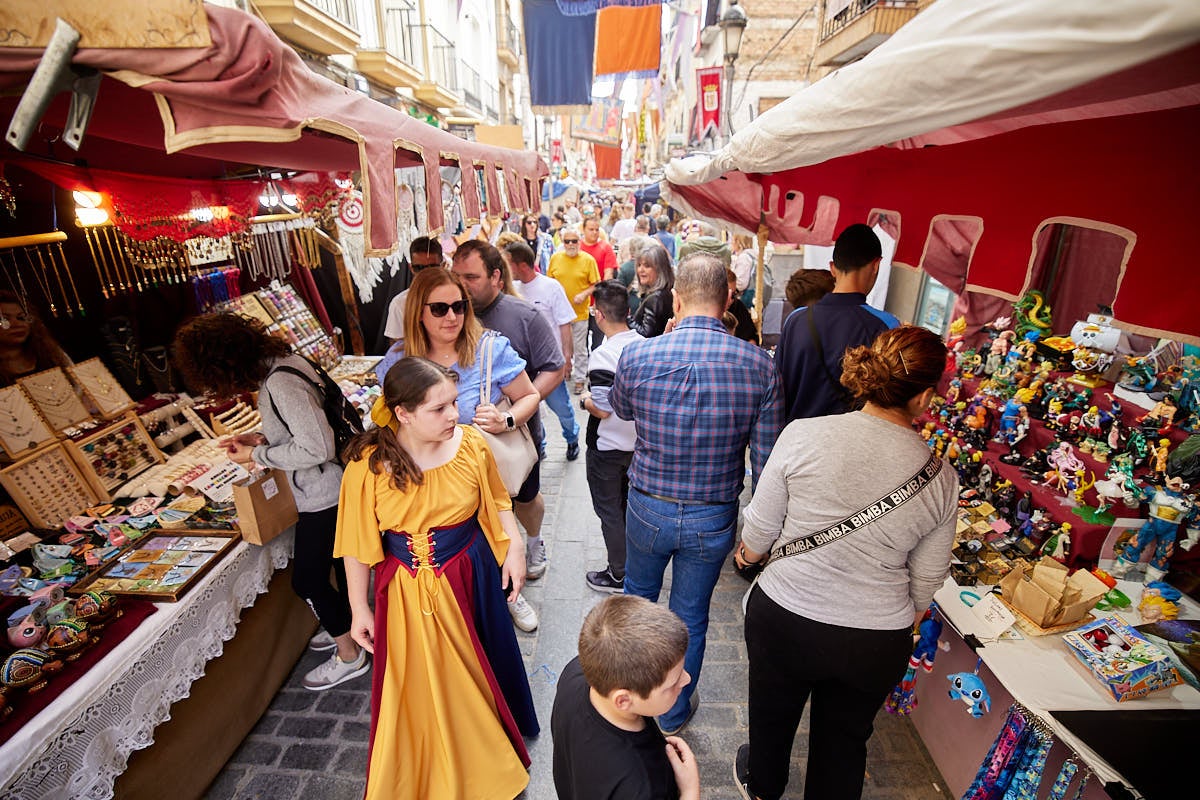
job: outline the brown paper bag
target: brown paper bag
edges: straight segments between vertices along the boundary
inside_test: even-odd
[[[233,492],[242,538],[248,542],[260,545],[266,544],[297,522],[298,512],[286,474],[276,469],[267,469],[254,476],[234,484]]]
[[[1066,624],[1082,619],[1100,600],[1108,591],[1108,587],[1088,571],[1081,569],[1072,574],[1068,582],[1068,589],[1064,596],[1062,603],[1062,608],[1054,624]]]

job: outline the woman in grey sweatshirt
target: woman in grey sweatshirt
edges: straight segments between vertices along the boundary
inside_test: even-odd
[[[229,312],[195,317],[180,328],[175,337],[175,359],[190,387],[226,398],[257,390],[263,432],[224,441],[231,459],[244,465],[275,468],[286,475],[300,514],[296,525],[292,585],[297,594],[309,604],[325,629],[309,643],[312,649],[335,650],[331,658],[305,675],[304,686],[315,691],[324,690],[369,671],[368,657],[350,637],[350,612],[343,563],[332,556],[342,469],[337,459],[334,434],[325,415],[321,381],[311,363],[292,352],[286,341],[268,333],[261,323]],[[337,585],[329,580],[332,568]]]
[[[932,456],[911,425],[927,407],[944,367],[946,350],[939,337],[921,328],[905,326],[881,333],[871,346],[852,348],[844,356],[842,382],[865,405],[860,412],[793,421],[776,443],[744,515],[742,542],[735,557],[739,565],[772,556],[749,597],[745,625],[749,662],[749,745],[740,749],[735,768],[743,797],[776,800],[787,786],[790,750],[808,697],[812,704],[805,797],[834,800],[861,796],[867,745],[875,715],[903,674],[913,645],[911,631],[947,574],[957,509],[958,478],[952,468]]]

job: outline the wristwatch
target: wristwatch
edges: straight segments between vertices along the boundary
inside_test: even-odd
[[[515,418],[512,413],[506,412],[504,415],[505,426],[507,430],[514,430],[516,426]]]

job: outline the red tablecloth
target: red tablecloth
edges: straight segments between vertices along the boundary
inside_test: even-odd
[[[147,618],[158,610],[155,605],[147,601],[122,598],[119,602],[123,612],[120,617],[107,625],[99,634],[99,641],[86,649],[77,660],[65,663],[63,670],[51,676],[48,685],[39,691],[31,693],[23,690],[16,690],[8,696],[8,700],[12,707],[12,712],[0,722],[0,744],[4,743],[26,723],[56,699],[58,695],[82,676],[94,665],[117,646]],[[1,656],[6,658],[11,649],[4,649]]]

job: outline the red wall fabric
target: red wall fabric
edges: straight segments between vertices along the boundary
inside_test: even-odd
[[[1130,229],[1137,238],[1114,304],[1114,315],[1124,326],[1141,333],[1155,332],[1200,343],[1200,315],[1195,313],[1195,282],[1186,242],[1200,212],[1200,182],[1183,176],[1200,175],[1200,153],[1195,149],[1193,132],[1200,129],[1200,106],[1128,116],[1033,127],[959,144],[900,151],[880,148],[769,176],[747,176],[736,172],[699,186],[671,186],[702,214],[740,221],[752,230],[762,213],[773,241],[827,244],[846,224],[867,219],[873,208],[895,209],[902,216],[902,232],[894,260],[917,267],[935,214],[982,217],[984,229],[968,267],[967,285],[1014,298],[1022,291],[1033,254],[1033,239],[1042,222],[1054,217],[1076,217]],[[832,227],[826,215],[813,212],[821,195],[837,200]]]
[[[620,180],[621,148],[594,144],[593,148],[597,179]]]

